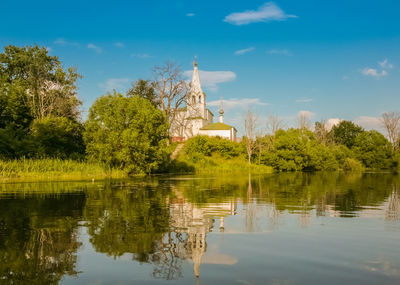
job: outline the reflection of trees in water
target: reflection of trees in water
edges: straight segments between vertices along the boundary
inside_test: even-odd
[[[19,284],[23,282],[33,284],[57,284],[65,274],[72,275],[78,274],[75,268],[77,258],[75,253],[79,247],[77,227],[78,219],[81,215],[85,199],[83,195],[69,195],[53,196],[44,195],[41,197],[29,196],[22,199],[18,197],[12,199],[0,200],[0,277],[8,284]]]
[[[400,221],[400,195],[397,186],[400,177],[387,174],[378,174],[350,175],[334,172],[329,173],[288,173],[265,176],[221,177],[210,179],[159,181],[155,178],[150,181],[132,182],[119,182],[117,188],[108,182],[101,185],[104,190],[88,189],[85,195],[59,195],[29,196],[23,199],[0,200],[0,275],[17,284],[21,280],[29,280],[33,284],[56,284],[65,274],[76,275],[76,252],[79,247],[77,227],[78,220],[86,220],[91,242],[95,250],[116,258],[130,252],[134,260],[153,265],[153,277],[170,280],[181,278],[183,265],[188,260],[193,260],[195,276],[199,274],[202,257],[207,248],[206,235],[213,230],[215,219],[219,218],[223,228],[223,218],[235,214],[238,201],[243,202],[245,231],[252,231],[260,229],[260,221],[267,221],[267,226],[273,229],[277,227],[286,213],[298,215],[300,226],[308,226],[314,216],[319,217],[327,215],[350,217],[357,215],[365,208],[385,206],[387,221]],[[53,190],[63,193],[63,187]]]
[[[400,192],[396,186],[393,186],[393,190],[388,199],[388,206],[386,212],[386,217],[385,215],[386,220],[391,221],[399,221],[400,219]]]
[[[183,260],[187,259],[186,253],[187,241],[187,237],[181,233],[177,233],[169,232],[164,237],[159,245],[156,255],[157,256],[156,260],[153,260],[154,268],[153,273],[153,277],[161,279],[172,280],[177,279],[182,277],[182,270]]]

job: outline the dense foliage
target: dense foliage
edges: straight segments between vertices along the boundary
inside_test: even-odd
[[[55,56],[51,56],[46,48],[37,46],[18,47],[9,45],[0,54],[0,159],[23,162],[25,158],[46,160],[47,158],[84,161],[88,159],[108,168],[116,168],[130,174],[143,173],[165,172],[177,169],[192,171],[197,168],[230,171],[235,168],[241,170],[246,160],[264,170],[273,168],[278,171],[305,171],[328,170],[397,169],[400,163],[399,142],[392,136],[391,143],[378,131],[367,131],[350,121],[343,121],[329,130],[324,122],[316,122],[314,132],[305,128],[282,130],[275,128],[273,134],[262,135],[251,132],[239,143],[216,137],[197,136],[187,141],[184,148],[185,158],[179,162],[171,163],[170,154],[173,148],[168,145],[169,122],[173,119],[173,110],[183,102],[187,89],[186,83],[179,76],[179,68],[170,64],[156,68],[159,81],[137,80],[125,96],[119,93],[107,94],[97,99],[90,109],[86,124],[81,122],[79,107],[81,103],[77,96],[76,81],[81,77],[74,68],[63,68],[60,60]],[[251,129],[254,131],[256,121],[253,117]],[[26,163],[18,163],[23,168]]]
[[[343,121],[329,132],[318,122],[314,132],[307,129],[297,129],[279,130],[273,135],[266,135],[256,139],[251,159],[254,164],[271,166],[278,171],[301,171],[334,170],[340,169],[360,171],[364,169],[394,169],[398,167],[399,155],[393,151],[390,143],[383,135],[376,131],[366,131],[351,122]],[[212,138],[204,136],[196,136],[188,141],[185,146],[186,157],[187,163],[204,164],[210,164],[208,157],[218,156],[226,160],[218,163],[229,163],[229,159],[237,157],[247,158],[247,152],[244,145],[245,139],[240,143],[230,141],[220,138]]]
[[[37,46],[18,47],[10,45],[4,48],[4,52],[0,54],[0,158],[36,157],[40,156],[57,157],[77,157],[78,154],[82,154],[82,141],[76,131],[81,127],[79,121],[79,107],[81,103],[77,97],[75,82],[81,76],[72,68],[63,69],[60,62],[56,56],[50,56],[46,48]],[[55,127],[54,134],[51,134],[51,127]],[[66,127],[64,134],[61,129]],[[70,130],[73,125],[74,131]]]
[[[114,92],[115,93],[105,95],[98,98],[89,110],[89,116],[86,123],[84,136],[88,155],[90,159],[103,162],[113,167],[117,167],[125,170],[130,173],[150,173],[158,170],[168,159],[168,153],[166,149],[168,134],[168,125],[162,112],[151,104],[151,102],[138,96],[129,97],[125,97],[121,94]]]

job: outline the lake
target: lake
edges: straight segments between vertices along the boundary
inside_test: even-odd
[[[286,173],[261,176],[238,175],[194,176],[162,176],[139,179],[83,182],[0,183],[0,284],[242,284],[400,284],[400,176],[382,173],[347,174],[337,172],[323,173]]]

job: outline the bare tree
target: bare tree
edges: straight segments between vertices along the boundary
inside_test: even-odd
[[[245,143],[246,149],[248,156],[248,161],[250,165],[251,163],[251,157],[253,153],[256,143],[256,130],[257,126],[258,116],[254,114],[251,110],[248,110],[246,115],[245,116],[244,120],[245,138]]]
[[[273,134],[271,135],[275,135],[276,131],[284,127],[284,120],[276,115],[275,114],[271,114],[273,115],[268,116],[267,121],[267,130],[268,130]]]
[[[327,130],[326,123],[324,120],[319,121],[315,122],[314,133],[318,141],[319,142],[325,145],[329,144],[328,143],[328,137],[329,131]]]
[[[183,78],[182,72],[180,66],[171,62],[167,62],[163,65],[157,66],[153,69],[153,73],[155,78],[155,89],[157,94],[161,109],[165,114],[171,127],[173,125],[176,119],[178,109],[181,105],[186,99],[186,96],[189,90],[189,85]]]
[[[300,111],[297,118],[298,125],[300,129],[310,129],[311,127],[311,120],[310,122],[311,113],[307,111]]]
[[[386,112],[382,114],[382,123],[386,130],[388,134],[389,141],[390,141],[392,145],[394,150],[395,150],[399,147],[400,133],[400,113],[394,112]]]

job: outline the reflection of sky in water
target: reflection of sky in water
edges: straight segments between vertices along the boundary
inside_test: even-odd
[[[54,199],[45,210],[40,203],[48,199],[46,195],[27,195],[36,199],[33,205],[29,199],[7,194],[0,201],[13,201],[22,207],[29,202],[33,210],[37,211],[35,227],[60,227],[60,219],[70,221],[78,241],[82,243],[76,252],[77,260],[73,265],[78,274],[70,277],[66,271],[60,282],[64,284],[152,284],[165,283],[170,278],[169,284],[303,284],[316,283],[333,284],[342,283],[375,284],[400,282],[400,206],[399,177],[388,175],[347,176],[296,174],[283,174],[276,176],[246,178],[182,179],[158,179],[112,183],[72,184],[65,188],[53,185],[51,189],[78,189],[77,194],[56,194]],[[79,195],[85,199],[79,206],[74,202]],[[43,216],[47,217],[46,223],[36,222]],[[30,190],[33,186],[23,185]]]

